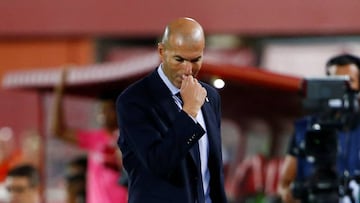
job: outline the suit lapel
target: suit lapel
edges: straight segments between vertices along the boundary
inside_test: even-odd
[[[209,157],[218,159],[219,153],[215,153],[219,151],[220,151],[219,144],[218,137],[217,133],[218,131],[218,127],[217,120],[215,116],[216,115],[212,108],[211,107],[210,102],[212,101],[205,101],[204,105],[202,107],[202,112],[203,114],[206,127],[207,137],[208,135],[209,151]],[[209,158],[209,162],[210,164],[210,160]]]
[[[180,110],[174,101],[172,94],[166,85],[161,79],[156,70],[153,73],[149,75],[147,82],[147,86],[149,89],[149,93],[151,98],[154,102],[154,107],[161,120],[166,123],[166,127],[170,126],[171,122],[175,120],[176,113]],[[190,155],[193,161],[194,166],[200,171],[200,156],[198,144],[197,142],[190,150]],[[163,129],[166,130],[168,129]]]
[[[201,109],[202,111],[206,127],[206,131],[208,139],[209,147],[209,157],[213,158],[218,159],[218,153],[216,153],[216,152],[221,149],[218,149],[218,145],[216,139],[216,132],[218,131],[217,126],[215,115],[215,114],[209,102],[207,100],[202,107]],[[199,146],[197,142],[190,150],[191,156],[199,169],[200,169],[200,157]],[[211,163],[210,160],[209,158],[209,163]]]
[[[172,94],[165,84],[161,79],[156,70],[148,76],[147,81],[148,92],[151,98],[154,102],[154,107],[161,118],[168,124],[175,120],[175,115],[179,110],[177,106],[172,97]],[[216,137],[215,133],[217,132],[216,121],[215,115],[211,106],[207,100],[201,108],[204,118],[205,124],[207,129],[207,133],[209,142],[209,157],[214,155],[218,156],[216,152],[218,147],[216,143]],[[200,171],[200,156],[198,144],[197,142],[190,150],[190,154],[195,164]],[[212,150],[215,149],[216,151]]]
[[[164,119],[165,121],[170,122],[174,120],[176,114],[179,110],[172,96],[172,94],[166,85],[161,79],[159,75],[156,70],[151,74],[150,74],[147,80],[147,86],[149,91],[148,92],[152,100],[157,113],[158,113],[160,117]]]

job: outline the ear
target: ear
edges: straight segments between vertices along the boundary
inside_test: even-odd
[[[163,43],[159,42],[158,45],[158,51],[161,61],[163,61],[164,55],[164,47]]]

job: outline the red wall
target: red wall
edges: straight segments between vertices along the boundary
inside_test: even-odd
[[[360,11],[360,1],[354,0],[275,0],[271,1],[255,0],[200,0],[196,1],[190,0],[183,0],[179,1],[171,0],[146,1],[134,0],[107,0],[103,1],[93,0],[68,0],[54,1],[38,0],[32,1],[9,0],[0,2],[0,36],[13,35],[81,35],[85,34],[96,35],[147,35],[151,34],[158,35],[163,29],[164,24],[175,17],[184,16],[190,16],[199,20],[204,26],[208,33],[269,34],[316,34],[339,33],[360,33]]]
[[[0,90],[0,110],[1,114],[0,119],[0,128],[5,127],[10,127],[13,131],[15,136],[20,139],[23,134],[28,131],[35,130],[40,131],[41,123],[40,106],[39,99],[39,95],[33,92],[24,92],[6,91]]]
[[[0,81],[5,73],[17,70],[24,70],[54,67],[58,68],[58,67],[69,64],[75,64],[80,65],[89,64],[94,62],[94,48],[93,43],[90,39],[84,38],[47,38],[26,38],[18,39],[13,38],[9,39],[0,39]]]

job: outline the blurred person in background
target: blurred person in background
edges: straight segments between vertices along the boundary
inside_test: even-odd
[[[8,171],[5,181],[5,186],[8,193],[8,197],[9,203],[40,203],[41,199],[40,198],[40,178],[39,173],[37,169],[31,165],[18,165]]]
[[[87,203],[115,203],[113,202],[122,203],[127,202],[127,188],[119,184],[119,180],[121,175],[122,167],[121,151],[117,148],[116,144],[119,134],[116,117],[114,97],[105,94],[101,96],[101,111],[97,118],[103,127],[100,129],[87,129],[83,130],[79,129],[70,129],[66,124],[63,113],[63,94],[66,81],[67,71],[65,68],[62,73],[61,79],[55,90],[54,104],[52,117],[53,117],[51,129],[53,134],[57,137],[65,141],[76,145],[88,152],[88,158],[86,178],[87,185],[86,188],[86,199]]]
[[[29,164],[39,168],[40,165],[42,156],[41,153],[42,139],[39,132],[37,130],[29,129],[24,131],[23,131],[20,137],[21,156],[21,160],[16,164]]]
[[[281,197],[283,202],[288,203],[301,201],[294,198],[293,188],[295,182],[305,182],[314,171],[314,165],[310,161],[306,159],[305,142],[305,135],[307,127],[311,124],[313,116],[309,116],[295,121],[295,130],[289,146],[287,155],[285,156],[278,189],[278,193]],[[340,198],[340,202],[350,202],[351,197],[358,202],[358,194],[355,194],[358,187],[358,183],[360,175],[360,127],[359,123],[356,123],[357,126],[353,129],[343,130],[337,131],[337,142],[338,148],[332,149],[337,151],[337,156],[335,173],[342,180],[347,179],[351,180],[345,185],[346,189],[349,185],[351,190],[347,191],[346,196]],[[347,54],[343,54],[334,57],[329,60],[326,65],[326,69],[327,75],[348,76],[350,89],[357,92],[359,91],[360,71],[360,59],[355,56]]]
[[[86,180],[87,162],[87,158],[83,156],[81,156],[73,159],[67,164],[66,171],[66,179],[67,199],[67,203],[86,203]]]
[[[16,145],[15,134],[14,136],[13,130],[9,127],[0,127],[0,183],[4,181],[9,170],[11,168],[18,164],[22,161],[22,155],[21,148]]]
[[[12,129],[9,127],[0,127],[0,202],[4,201],[5,194],[7,193],[4,185],[5,179],[9,170],[14,166],[26,164],[38,167],[40,162],[39,159],[41,158],[40,154],[40,146],[41,140],[39,135],[36,131],[32,130],[26,130],[21,133],[20,136],[15,136]],[[18,141],[20,146],[18,146],[17,141]]]
[[[129,177],[129,203],[223,203],[227,202],[224,190],[224,172],[222,158],[220,124],[221,126],[220,96],[214,88],[197,80],[196,77],[201,68],[203,59],[203,53],[205,46],[205,36],[201,25],[192,18],[178,18],[167,25],[163,35],[162,41],[158,43],[158,52],[162,63],[151,73],[139,81],[131,85],[117,98],[117,113],[121,134],[118,143],[123,155],[123,163]]]

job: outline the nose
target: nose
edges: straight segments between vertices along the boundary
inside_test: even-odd
[[[184,66],[185,72],[187,75],[191,75],[192,73],[192,68],[193,64],[189,61],[184,61]]]

